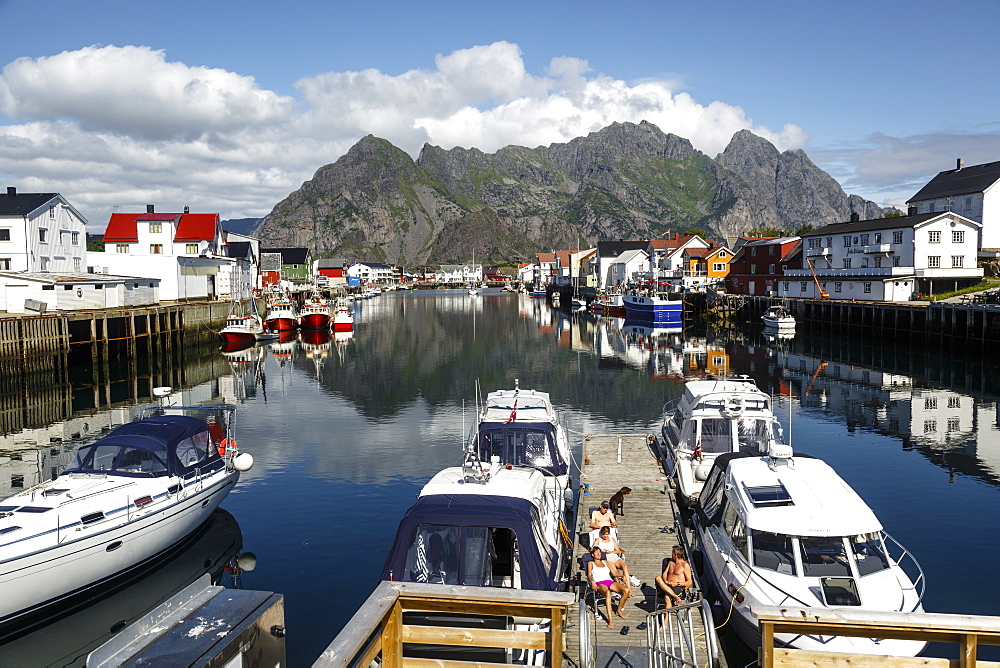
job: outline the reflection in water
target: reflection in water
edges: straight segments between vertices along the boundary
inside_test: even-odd
[[[0,666],[83,666],[87,655],[126,626],[205,574],[209,574],[213,584],[225,584],[240,576],[239,564],[247,559],[235,560],[242,546],[242,534],[235,518],[225,510],[217,509],[204,524],[168,554],[153,563],[127,574],[101,590],[101,594],[46,619],[34,628],[20,631],[17,635],[0,638]]]

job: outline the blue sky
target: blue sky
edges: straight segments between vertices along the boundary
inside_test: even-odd
[[[62,191],[99,229],[113,210],[140,210],[148,202],[163,210],[219,211],[225,217],[260,216],[367,133],[386,138],[415,157],[423,143],[494,150],[511,142],[531,146],[569,140],[615,121],[649,120],[714,157],[735,131],[746,128],[771,140],[780,150],[802,148],[850,192],[881,202],[901,203],[938,171],[952,168],[958,156],[971,165],[1000,159],[1000,86],[996,82],[995,30],[1000,23],[1000,2],[923,2],[757,3],[593,2],[292,2],[0,1],[0,184],[26,191]]]

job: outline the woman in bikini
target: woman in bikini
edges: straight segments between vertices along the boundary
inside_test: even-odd
[[[628,619],[623,613],[625,603],[631,594],[631,589],[627,585],[615,580],[615,576],[621,573],[615,565],[605,561],[603,551],[595,545],[590,552],[592,559],[588,563],[587,576],[593,590],[598,594],[603,594],[605,598],[606,610],[608,622],[608,628],[613,628],[611,612],[612,608],[612,592],[620,594],[621,598],[618,604],[617,615],[623,619]]]
[[[631,578],[629,570],[623,556],[626,552],[620,546],[615,538],[611,537],[610,527],[605,526],[600,529],[599,537],[595,544],[595,546],[600,548],[605,555],[605,559],[615,565],[617,569],[623,572],[627,584],[633,584]]]

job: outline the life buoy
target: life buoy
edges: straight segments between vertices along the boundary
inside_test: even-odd
[[[725,403],[722,410],[725,415],[731,417],[736,417],[742,414],[744,407],[744,402],[742,397],[734,395],[728,398]]]
[[[225,456],[228,450],[235,451],[239,449],[235,440],[231,438],[224,438],[219,444],[218,448],[218,452],[220,456]]]

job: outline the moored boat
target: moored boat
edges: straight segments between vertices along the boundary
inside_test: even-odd
[[[335,310],[332,323],[334,331],[343,332],[353,330],[354,316],[349,306],[344,301],[338,301]]]
[[[245,314],[239,302],[234,302],[233,308],[227,317],[225,325],[219,334],[223,342],[228,344],[246,342],[264,341],[278,338],[277,332],[266,328],[256,310],[255,300],[251,300],[251,314]]]
[[[326,329],[330,327],[331,311],[329,303],[326,299],[317,293],[314,293],[312,297],[305,303],[300,311],[299,318],[299,326],[303,329]]]
[[[759,646],[760,635],[754,611],[760,606],[779,606],[876,611],[921,612],[925,576],[914,558],[886,533],[874,513],[849,485],[821,460],[793,454],[790,445],[775,444],[765,456],[734,452],[716,458],[693,517],[698,540],[693,562],[700,575],[727,605],[732,602],[732,623],[739,636],[751,647]],[[917,656],[927,644],[922,641],[803,634],[775,636],[776,643],[799,649],[865,655]]]
[[[141,419],[121,426],[98,441],[81,447],[66,470],[54,479],[35,486],[0,502],[0,619],[0,628],[19,624],[26,618],[46,611],[164,553],[208,518],[238,481],[240,473],[252,466],[252,456],[238,451],[232,432],[233,407],[222,406],[205,409],[174,407],[147,410]]]
[[[279,331],[295,330],[298,326],[298,315],[290,298],[282,297],[269,301],[267,314],[264,323],[265,327],[272,330]]]
[[[678,296],[674,296],[667,293],[660,293],[646,289],[629,292],[621,296],[626,313],[626,317],[651,321],[655,323],[681,323],[683,300]]]
[[[740,452],[755,454],[767,453],[773,443],[782,443],[783,437],[782,429],[772,410],[770,396],[760,390],[752,379],[741,377],[715,380],[697,380],[686,383],[682,397],[664,405],[661,432],[656,442],[665,472],[674,482],[679,499],[685,505],[695,501],[700,494],[715,458],[725,453]]]
[[[796,325],[796,321],[793,315],[785,308],[781,306],[773,306],[767,309],[761,317],[762,322],[766,328],[783,332],[794,331]]]

